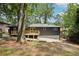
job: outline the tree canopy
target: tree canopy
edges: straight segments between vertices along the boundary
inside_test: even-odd
[[[47,21],[48,19],[48,18],[52,17],[53,13],[52,15],[53,11],[53,3],[52,5],[47,3],[43,4],[42,3],[38,4],[34,3],[33,4],[29,3],[28,5],[27,3],[27,9],[28,13],[27,11],[28,18],[28,22],[31,23],[41,23]],[[6,21],[11,23],[12,24],[16,24],[18,21],[18,12],[20,9],[19,8],[19,4],[15,4],[17,3],[13,4],[0,4],[0,18],[4,20],[5,18]],[[47,20],[44,19],[46,18],[47,16]],[[46,15],[46,17],[44,16]],[[40,19],[41,19],[41,20],[40,21]],[[44,20],[45,20],[45,21],[44,21]]]

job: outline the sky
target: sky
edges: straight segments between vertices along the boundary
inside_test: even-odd
[[[54,6],[54,14],[52,15],[56,16],[58,14],[64,13],[67,9],[67,3],[56,3],[52,6]],[[55,22],[57,20],[52,17],[50,21],[49,19],[49,22]]]
[[[58,15],[57,14],[65,12],[67,9],[67,4],[65,3],[57,3],[55,4],[54,5],[54,15]]]

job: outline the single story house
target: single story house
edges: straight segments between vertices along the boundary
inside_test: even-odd
[[[60,26],[53,25],[47,24],[31,24],[27,26],[25,32],[26,39],[27,38],[36,38],[45,37],[50,38],[59,39],[60,35]],[[18,30],[17,26],[9,26],[9,32],[11,36],[17,36],[17,28]]]

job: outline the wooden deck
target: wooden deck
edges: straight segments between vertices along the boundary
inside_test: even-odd
[[[25,34],[26,38],[33,38],[33,39],[38,37],[38,35],[40,35],[39,29],[38,31],[36,28],[29,28],[25,30]],[[15,28],[12,32],[11,30],[11,36],[17,36],[17,33]]]
[[[24,35],[39,35],[39,33],[27,33]],[[17,32],[16,34],[14,33],[10,34],[13,35],[17,35]]]
[[[25,34],[26,38],[34,38],[32,39],[37,38],[38,38],[39,34],[40,33],[27,33]],[[17,34],[11,34],[11,36],[17,36]]]

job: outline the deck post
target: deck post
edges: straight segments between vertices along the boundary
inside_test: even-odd
[[[61,40],[61,31],[59,27],[59,40]]]
[[[29,39],[29,34],[28,37]]]
[[[38,35],[37,34],[37,39],[39,39]]]
[[[33,38],[34,40],[34,36],[33,34]]]

